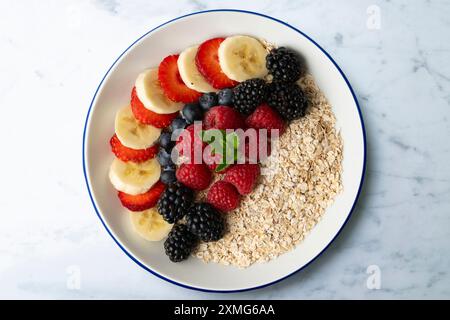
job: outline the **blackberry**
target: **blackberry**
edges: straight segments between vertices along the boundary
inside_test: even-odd
[[[277,110],[281,117],[288,121],[297,119],[304,116],[306,111],[307,105],[307,100],[305,95],[300,87],[295,83],[288,84],[280,83],[275,82],[270,85],[268,98],[267,101],[270,106]]]
[[[190,232],[199,237],[203,241],[216,241],[223,237],[224,229],[224,221],[220,213],[209,204],[207,203],[198,203],[190,208],[186,216],[186,224]]]
[[[167,186],[165,190],[158,201],[158,210],[165,220],[170,223],[174,223],[181,219],[187,212],[193,201],[194,195],[193,191],[189,188],[183,185],[179,182],[175,182]]]
[[[289,83],[296,82],[300,77],[302,73],[302,66],[300,60],[298,56],[295,52],[284,47],[272,49],[270,53],[266,57],[266,66],[269,72],[273,77],[273,81],[280,82]]]
[[[243,82],[236,86],[233,90],[233,98],[234,108],[244,115],[248,115],[254,111],[258,105],[265,101],[267,94],[267,87],[266,82],[262,79],[250,79]]]
[[[172,229],[164,243],[164,248],[166,254],[172,262],[179,262],[188,258],[192,250],[197,242],[197,238],[190,232],[188,230],[186,226],[182,224],[176,224]]]

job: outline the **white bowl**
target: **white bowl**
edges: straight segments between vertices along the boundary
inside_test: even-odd
[[[355,206],[362,183],[365,165],[365,136],[362,118],[356,98],[346,77],[334,61],[317,43],[297,29],[281,21],[258,13],[234,10],[213,10],[186,15],[172,20],[150,31],[136,41],[120,55],[105,75],[95,94],[88,112],[83,139],[83,165],[88,191],[97,214],[110,235],[123,251],[140,266],[157,276],[170,282],[189,288],[207,291],[239,291],[252,289],[275,283],[304,268],[326,249],[343,227]],[[323,218],[306,238],[293,250],[268,263],[257,263],[246,269],[212,263],[207,264],[193,257],[182,263],[171,263],[164,253],[162,243],[150,243],[143,240],[132,232],[128,217],[117,199],[116,192],[109,182],[107,173],[113,157],[108,142],[114,131],[114,117],[117,110],[129,102],[131,89],[139,72],[146,68],[157,66],[162,58],[210,38],[234,34],[246,34],[265,39],[278,45],[286,45],[299,51],[305,57],[311,74],[332,105],[344,143],[343,168],[343,191],[325,213]]]

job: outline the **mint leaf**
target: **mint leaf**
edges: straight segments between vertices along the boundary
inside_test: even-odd
[[[236,132],[232,132],[226,135],[226,144],[230,146],[230,148],[237,149],[239,145],[239,137]]]
[[[231,165],[231,163],[222,163],[220,164],[216,167],[215,172],[219,172],[225,169]]]

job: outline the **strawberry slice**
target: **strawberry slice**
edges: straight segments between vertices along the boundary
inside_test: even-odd
[[[132,211],[141,211],[149,209],[155,206],[165,188],[164,184],[159,180],[150,190],[145,193],[137,195],[132,195],[122,192],[118,191],[118,196],[123,206]]]
[[[196,66],[200,72],[205,78],[214,88],[219,89],[227,88],[236,86],[239,83],[230,79],[224,74],[220,66],[218,54],[218,50],[220,45],[226,38],[214,38],[204,42],[199,46],[196,57]]]
[[[159,148],[157,144],[154,145],[146,149],[137,150],[135,149],[129,148],[123,145],[118,138],[115,133],[114,136],[110,139],[110,143],[112,151],[115,155],[115,156],[123,161],[143,162],[149,159],[154,158],[157,153]]]
[[[191,103],[196,101],[201,97],[201,93],[191,89],[185,85],[179,73],[177,62],[178,58],[178,55],[170,55],[163,59],[159,66],[158,75],[159,80],[162,88],[167,97],[171,100],[176,102]]]
[[[136,93],[136,89],[137,88],[133,87],[131,97],[131,108],[134,115],[137,120],[144,124],[151,125],[158,128],[164,128],[168,126],[172,121],[179,113],[177,112],[169,114],[159,114],[147,109],[139,99]]]

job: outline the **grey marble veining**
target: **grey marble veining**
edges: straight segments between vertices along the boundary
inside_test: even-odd
[[[249,298],[254,299],[277,298],[369,298],[450,298],[450,292],[450,121],[450,3],[436,0],[422,1],[316,1],[308,0],[268,1],[142,1],[105,0],[23,1],[0,1],[0,101],[3,119],[0,129],[2,140],[2,167],[0,207],[0,298]],[[347,75],[360,101],[368,137],[368,167],[363,193],[352,218],[340,236],[323,255],[305,270],[280,283],[265,289],[238,294],[210,294],[190,291],[159,280],[137,266],[120,251],[103,229],[94,213],[87,194],[81,167],[81,138],[86,112],[94,91],[106,70],[119,54],[140,35],[156,25],[182,14],[213,8],[237,8],[257,11],[282,19],[304,31],[321,44],[335,59]],[[381,273],[381,289],[372,291],[367,285],[367,267],[377,265]],[[67,282],[70,273],[80,271],[81,289],[72,288]],[[374,22],[374,14],[380,18]]]

